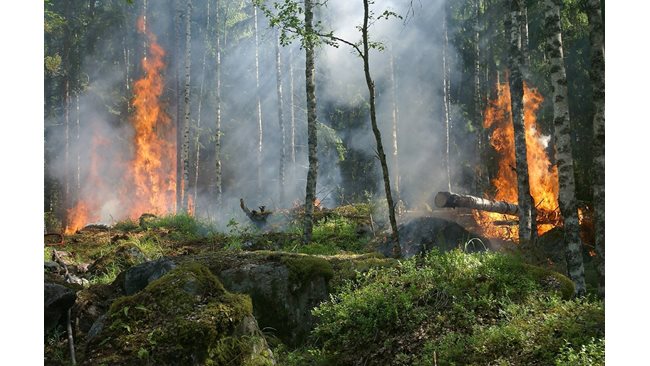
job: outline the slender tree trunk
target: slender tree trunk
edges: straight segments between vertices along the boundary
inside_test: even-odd
[[[78,147],[76,151],[75,188],[77,198],[80,198],[81,194],[81,178],[80,165],[81,167],[80,158],[80,151]],[[75,126],[76,130],[75,143],[79,147],[80,139],[80,111],[79,96],[79,92],[75,92],[76,110],[76,122]]]
[[[290,109],[291,127],[290,146],[291,162],[292,166],[291,171],[291,180],[295,179],[296,159],[295,134],[295,118],[294,87],[293,60],[293,50],[290,46],[289,51],[289,62],[290,84]]]
[[[527,157],[523,102],[523,82],[521,68],[523,56],[521,52],[520,17],[521,19],[521,0],[510,0],[510,27],[506,26],[506,29],[510,28],[510,47],[508,60],[510,69],[510,82],[512,113],[514,129],[516,166],[518,186],[518,205],[521,209],[519,223],[519,243],[529,242],[533,237],[533,203],[530,191]]]
[[[304,227],[304,234],[303,239],[304,243],[308,243],[312,241],[313,223],[313,215],[317,178],[317,170],[318,166],[317,153],[317,125],[315,83],[315,69],[314,52],[315,44],[311,39],[307,38],[304,45],[306,58],[305,63],[306,90],[307,112],[308,152],[308,160],[309,164],[307,176],[305,204]],[[304,0],[305,24],[305,31],[308,35],[313,33],[313,0]]]
[[[475,0],[475,11],[474,34],[474,122],[476,127],[477,133],[476,162],[476,171],[477,175],[475,193],[481,196],[489,184],[483,159],[486,142],[486,137],[482,121],[483,117],[481,101],[481,69],[480,34],[479,29],[481,14],[481,4],[480,0]]]
[[[370,15],[369,10],[369,0],[364,0],[364,19],[362,29],[363,55],[364,70],[366,82],[369,92],[369,97],[370,113],[372,129],[376,142],[377,154],[381,163],[386,199],[388,207],[389,219],[391,225],[394,245],[393,248],[393,257],[401,257],[401,250],[395,214],[395,206],[393,201],[390,183],[390,177],[385,155],[380,131],[377,124],[375,105],[375,86],[370,74],[369,54],[368,24]]]
[[[443,17],[443,35],[444,39],[442,56],[443,76],[443,120],[445,132],[445,138],[444,163],[448,190],[451,191],[450,154],[450,139],[449,102],[449,77],[447,64],[448,60],[448,31],[447,26],[446,1],[445,3],[445,11]]]
[[[182,154],[182,166],[183,175],[181,199],[182,199],[182,209],[184,213],[189,211],[188,203],[189,175],[189,168],[190,118],[190,88],[191,56],[191,20],[192,4],[191,0],[188,0],[186,4],[186,12],[185,19],[186,23],[185,33],[186,37],[185,44],[185,75],[184,98],[184,114],[183,131]]]
[[[67,1],[64,9],[65,17],[68,22],[65,27],[64,35],[62,64],[64,68],[64,79],[62,83],[62,100],[64,129],[64,169],[63,198],[63,211],[64,215],[63,224],[64,229],[67,225],[67,211],[71,207],[70,182],[69,176],[71,176],[70,165],[70,78],[71,64],[70,59],[71,37],[71,6]]]
[[[175,78],[176,124],[176,203],[175,212],[177,213],[182,212],[183,202],[183,185],[182,152],[181,148],[183,143],[182,138],[182,116],[181,85],[181,63],[176,61],[175,70]],[[181,39],[181,23],[182,11],[179,7],[174,10],[178,13],[174,17],[174,22],[175,44],[174,51],[175,55],[174,59],[179,60],[180,59]]]
[[[286,153],[286,136],[283,111],[283,102],[282,79],[281,64],[280,41],[280,36],[279,32],[276,32],[275,52],[276,54],[276,76],[277,88],[278,110],[278,119],[281,137],[281,146],[279,172],[279,197],[280,205],[285,204],[285,197]]]
[[[593,123],[593,191],[595,242],[595,247],[597,255],[597,270],[599,274],[599,294],[605,297],[605,79],[604,26],[601,11],[601,5],[599,0],[587,0],[590,33],[591,53],[591,65],[590,76],[592,81],[594,110]]]
[[[262,167],[263,145],[263,129],[261,103],[261,94],[259,76],[259,42],[258,25],[257,6],[254,6],[254,25],[255,47],[255,67],[256,89],[257,114],[258,130],[257,162],[257,191],[258,199],[261,199],[262,179]]]
[[[216,117],[215,140],[215,192],[217,208],[222,208],[222,173],[221,150],[221,49],[219,27],[219,4],[217,1],[215,17],[216,41]]]
[[[568,101],[567,80],[563,57],[560,15],[561,0],[545,0],[545,28],[548,32],[547,47],[547,53],[551,66],[551,77],[553,97],[554,127],[554,133],[559,179],[559,203],[564,222],[567,267],[569,276],[575,284],[577,296],[583,296],[586,292],[585,287],[584,270],[582,254],[582,247],[579,235],[580,229],[578,220],[575,190],[575,181],[571,143],[571,131]]]
[[[391,93],[392,103],[392,143],[393,153],[392,151],[393,159],[394,183],[397,203],[397,214],[401,215],[401,209],[400,184],[398,138],[398,113],[399,115],[397,96],[397,80],[395,72],[394,57],[391,48],[390,61]]]
[[[209,40],[208,33],[209,35],[210,19],[210,1],[206,1],[206,16],[205,39],[205,47],[202,60],[201,79],[197,110],[197,118],[194,143],[196,151],[195,153],[194,180],[193,184],[194,212],[198,212],[198,206],[199,202],[198,197],[198,185],[200,169],[200,153],[201,147],[200,143],[201,131],[202,104],[204,93],[204,88],[206,72],[206,68],[207,48]]]

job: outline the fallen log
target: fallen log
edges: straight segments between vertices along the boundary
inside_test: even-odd
[[[438,192],[434,199],[435,205],[441,208],[467,208],[504,214],[518,216],[519,214],[519,206],[505,201],[495,201],[469,195],[457,194],[449,192]]]

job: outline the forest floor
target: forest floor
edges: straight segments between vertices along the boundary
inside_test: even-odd
[[[44,246],[46,301],[45,365],[71,365],[65,313],[70,310],[77,363],[91,365],[147,364],[348,365],[483,365],[487,364],[604,365],[604,302],[592,295],[582,299],[572,299],[573,285],[562,273],[561,267],[544,265],[544,261],[522,252],[501,253],[493,250],[469,254],[461,242],[451,246],[423,246],[425,253],[399,260],[385,257],[377,251],[389,241],[376,227],[369,205],[347,205],[319,214],[312,244],[302,245],[297,216],[286,213],[282,222],[270,222],[264,229],[230,220],[227,232],[216,231],[208,224],[185,214],[120,222],[110,227],[96,226],[65,236],[62,244]],[[432,235],[431,243],[459,240],[446,225]],[[48,311],[48,288],[56,288],[62,296],[51,301]]]

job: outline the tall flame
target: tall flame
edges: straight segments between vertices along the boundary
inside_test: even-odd
[[[102,136],[102,131],[91,123],[92,139],[89,170],[85,174],[84,185],[75,206],[68,210],[65,234],[71,234],[82,228],[89,222],[102,219],[107,213],[115,219],[136,218],[143,213],[163,214],[175,211],[176,181],[176,129],[170,117],[165,113],[161,98],[163,93],[164,81],[162,74],[166,66],[164,62],[165,51],[157,42],[156,36],[145,29],[144,18],[139,18],[137,24],[138,31],[146,36],[148,41],[148,57],[142,58],[142,68],[144,75],[134,83],[134,94],[132,102],[134,112],[129,121],[134,132],[131,149],[127,154],[116,154],[110,140]],[[108,176],[117,176],[102,173],[108,170],[118,171],[119,181],[109,180]],[[120,187],[117,193],[107,187]]]
[[[150,57],[143,58],[142,65],[144,72],[144,77],[135,82],[133,104],[135,112],[132,118],[132,123],[135,130],[134,142],[135,154],[128,168],[129,176],[132,180],[135,190],[128,193],[135,195],[129,209],[129,216],[135,217],[145,212],[161,214],[174,209],[176,186],[175,180],[176,168],[176,148],[174,139],[176,132],[170,118],[162,108],[160,100],[164,85],[164,80],[161,74],[165,67],[163,59],[165,52],[158,43],[155,35],[145,30],[143,17],[138,22],[138,31],[146,34],[149,42],[149,51]]]
[[[558,197],[559,187],[557,167],[551,164],[546,151],[548,139],[541,135],[536,126],[536,115],[543,101],[541,94],[535,89],[524,83],[524,112],[526,136],[527,158],[531,193],[540,218],[537,225],[539,235],[561,224],[561,219],[558,213]],[[517,174],[515,168],[514,128],[513,127],[509,86],[507,82],[498,85],[498,98],[490,102],[485,112],[484,125],[485,129],[493,129],[490,142],[499,156],[499,165],[497,175],[492,181],[495,191],[493,199],[516,203],[518,199]],[[475,212],[475,217],[487,236],[514,239],[518,238],[518,229],[516,225],[504,226],[493,225],[495,221],[504,219],[503,215],[495,213],[481,212]]]

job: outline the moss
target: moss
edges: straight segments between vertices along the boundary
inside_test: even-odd
[[[327,282],[335,275],[333,269],[330,263],[326,260],[322,258],[308,255],[299,255],[284,255],[280,257],[280,262],[286,265],[289,271],[289,279],[290,283],[299,284],[303,284],[307,283],[313,279],[320,277],[324,277]]]
[[[397,260],[385,257],[379,253],[367,253],[369,254],[357,255],[338,255],[327,257],[334,270],[334,275],[330,283],[330,287],[335,291],[348,280],[354,280],[359,274],[368,272],[370,269],[396,267],[399,263]]]
[[[142,291],[132,296],[119,298],[111,305],[105,329],[96,340],[91,362],[101,363],[116,353],[121,353],[120,362],[135,363],[145,357],[150,364],[189,364],[196,362],[212,365],[242,364],[252,356],[255,347],[260,348],[264,343],[260,333],[244,339],[245,334],[237,334],[238,328],[247,317],[252,317],[252,306],[250,298],[246,295],[232,294],[226,291],[220,281],[205,266],[195,263],[186,263],[150,284]]]
[[[575,285],[569,278],[557,272],[545,268],[527,264],[524,264],[524,268],[528,271],[535,281],[541,285],[544,289],[559,292],[562,298],[566,300],[572,298],[575,292]]]

